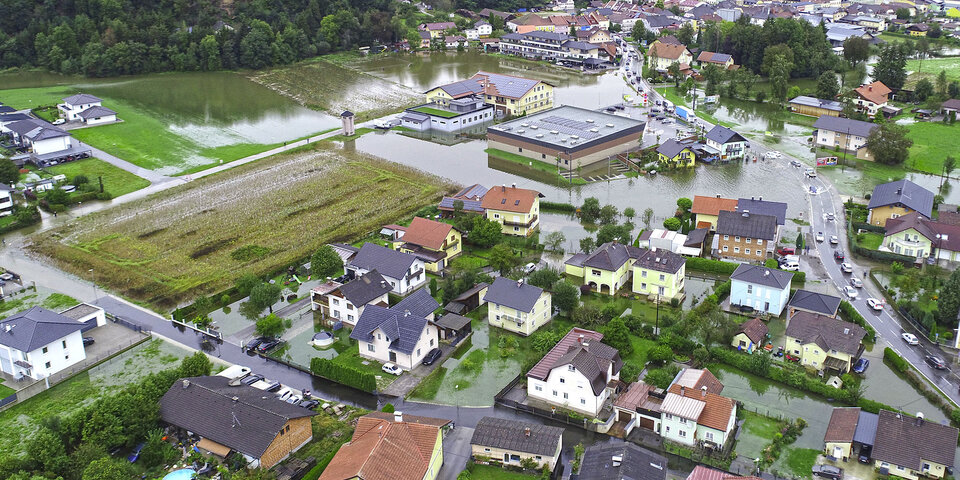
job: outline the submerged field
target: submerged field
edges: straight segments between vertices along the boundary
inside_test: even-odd
[[[98,282],[115,292],[164,311],[197,295],[215,293],[231,286],[234,279],[245,273],[264,274],[277,271],[305,258],[326,242],[351,240],[413,213],[420,207],[438,201],[442,193],[454,187],[437,177],[358,153],[345,151],[329,144],[266,159],[188,183],[157,195],[100,212],[33,237],[30,249],[56,262],[60,267],[84,278],[95,270]],[[238,262],[230,253],[249,246],[263,247],[264,255]]]

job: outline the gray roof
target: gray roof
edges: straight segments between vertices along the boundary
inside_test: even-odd
[[[519,38],[527,37],[545,40],[561,41],[568,40],[572,37],[564,33],[553,32],[539,31],[527,32],[529,33],[520,34]]]
[[[427,288],[421,288],[408,295],[391,308],[402,313],[408,311],[413,315],[426,317],[432,313],[440,307],[439,303],[431,296]]]
[[[484,301],[506,306],[524,312],[530,312],[543,292],[541,288],[531,285],[527,283],[514,281],[504,277],[498,277],[494,281],[488,288]]]
[[[480,83],[473,79],[466,79],[438,87],[440,88],[450,95],[454,97],[467,94],[474,94],[482,92],[482,87]]]
[[[933,206],[934,194],[920,186],[906,179],[879,185],[875,187],[868,205],[869,209],[890,205],[898,204],[902,204],[930,219]]]
[[[288,420],[316,415],[313,411],[278,400],[275,395],[246,385],[230,386],[231,379],[220,376],[187,377],[174,383],[160,401],[160,414],[163,421],[195,433],[203,437],[255,458],[261,457],[274,440]]]
[[[360,249],[356,255],[349,263],[351,265],[355,267],[367,270],[377,270],[384,276],[394,279],[402,279],[416,260],[415,256],[410,254],[399,252],[385,247],[370,243],[365,243]]]
[[[679,154],[685,149],[689,148],[689,145],[679,142],[674,139],[670,139],[660,145],[656,150],[656,152],[662,154],[669,159],[673,158]]]
[[[787,203],[781,202],[777,202],[754,199],[739,198],[737,205],[736,210],[740,212],[748,212],[755,215],[768,215],[776,217],[778,225],[784,225],[786,219]]]
[[[794,104],[807,106],[840,112],[843,108],[843,104],[839,101],[818,99],[818,98],[807,96],[799,96],[790,100],[789,103]]]
[[[0,343],[13,349],[28,353],[59,340],[76,331],[81,330],[82,324],[68,317],[40,307],[34,307],[28,310],[10,316],[0,322]]]
[[[645,268],[665,273],[676,274],[685,263],[686,259],[680,255],[664,249],[652,249],[647,251],[637,259],[634,265]]]
[[[381,329],[389,342],[391,349],[408,354],[412,353],[427,323],[427,318],[400,310],[387,308],[376,305],[368,305],[359,318],[356,325],[351,333],[350,338],[362,341],[372,341],[374,330]]]
[[[375,268],[374,269],[347,283],[339,287],[339,289],[346,299],[356,306],[362,306],[383,295],[392,291],[392,287]]]
[[[78,105],[94,103],[101,102],[102,100],[95,96],[88,94],[78,94],[63,98],[63,103],[71,105]]]
[[[81,303],[77,305],[61,312],[60,315],[61,315],[74,320],[80,320],[80,319],[102,310],[101,308],[85,303]]]
[[[529,423],[502,418],[485,416],[477,423],[470,444],[507,450],[513,452],[519,452],[551,457],[558,453],[564,428],[543,425],[539,423]]]
[[[116,115],[116,112],[108,108],[101,106],[94,106],[80,112],[79,116],[85,119],[96,118],[105,116]]]
[[[494,88],[502,96],[513,98],[520,98],[528,92],[538,84],[540,80],[488,72],[484,71],[479,71],[472,79],[479,84],[481,77],[485,77],[489,86]]]
[[[569,346],[567,352],[562,354],[551,366],[551,370],[566,365],[571,365],[589,381],[594,395],[599,396],[607,385],[607,373],[608,367],[612,366],[613,373],[618,373],[623,364],[618,350],[599,341],[590,341],[583,344],[578,343]]]
[[[31,117],[24,113],[5,113],[0,115],[0,124],[4,124],[17,121],[30,119]]]
[[[443,197],[439,204],[439,208],[453,210],[455,201],[459,200],[463,202],[463,211],[468,212],[485,212],[481,205],[482,200],[474,200],[451,197]]]
[[[580,470],[579,480],[665,480],[667,473],[667,458],[630,443],[618,441],[614,443],[596,444],[586,448],[583,457]],[[621,456],[620,465],[615,465],[613,461],[614,456]]]
[[[471,319],[454,313],[447,313],[435,322],[439,327],[448,329],[459,330],[471,323]]]
[[[841,298],[835,296],[813,292],[801,289],[796,292],[788,305],[792,307],[823,314],[829,316],[835,316],[841,302]]]
[[[853,441],[872,446],[874,444],[876,436],[878,423],[878,415],[873,413],[867,412],[861,409],[859,413],[858,421],[854,435]]]
[[[819,130],[824,130],[842,133],[848,133],[855,136],[868,137],[871,131],[879,125],[873,123],[827,115],[821,115],[812,126]]]
[[[786,335],[800,340],[803,344],[814,343],[821,347],[826,352],[833,350],[851,355],[856,355],[866,331],[861,327],[853,323],[817,314],[802,311],[796,313],[790,320],[786,329]]]
[[[949,467],[954,464],[958,435],[958,428],[929,421],[921,421],[886,410],[880,410],[875,444],[871,455],[873,459],[920,471],[922,460],[932,461]]]
[[[6,105],[0,104],[0,113],[9,113],[14,112],[17,110],[14,108]]]
[[[717,234],[726,235],[735,235],[750,238],[757,238],[771,241],[775,239],[777,230],[777,218],[770,215],[755,214],[746,212],[724,211],[719,211],[716,230]]]
[[[705,138],[716,142],[722,144],[733,142],[746,142],[747,140],[740,134],[722,125],[716,125],[706,134]]]
[[[568,259],[565,263],[571,265],[596,268],[609,271],[615,271],[618,269],[631,258],[638,258],[644,254],[646,250],[641,248],[628,245],[624,245],[616,242],[607,242],[589,254],[577,254]]]
[[[622,141],[628,137],[635,139],[641,138],[646,123],[629,118],[568,105],[564,105],[511,120],[488,128],[488,135],[503,136],[564,152],[578,152],[616,139]]]
[[[5,127],[21,136],[35,141],[71,135],[63,130],[56,127],[49,123],[39,119],[29,118],[30,119],[13,122],[6,125]]]
[[[794,275],[793,273],[780,270],[755,265],[741,264],[730,277],[731,280],[741,281],[749,283],[762,285],[780,289],[789,288],[791,282]]]
[[[586,42],[579,41],[573,40],[563,42],[562,46],[566,48],[573,48],[581,50],[596,50],[600,48],[598,45]]]
[[[704,242],[709,231],[709,229],[705,228],[698,228],[700,229],[695,229],[688,232],[686,241],[684,244],[685,247],[695,247],[702,246],[703,242]]]
[[[401,116],[401,119],[412,122],[417,123],[422,123],[426,122],[430,120],[430,116],[422,113],[409,111],[405,111]]]

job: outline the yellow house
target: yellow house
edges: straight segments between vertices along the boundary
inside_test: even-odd
[[[488,288],[483,300],[488,303],[488,321],[490,325],[522,335],[527,337],[552,319],[551,294],[538,287],[519,281],[515,281],[499,276]]]
[[[876,468],[893,476],[915,480],[919,478],[945,478],[947,467],[954,464],[958,433],[957,428],[934,421],[926,421],[921,414],[914,418],[886,410],[880,410],[878,416],[875,441],[871,456]]]
[[[662,164],[667,164],[674,168],[687,167],[691,167],[695,166],[696,157],[694,153],[688,146],[673,139],[669,139],[658,147],[656,151],[658,155],[658,161]]]
[[[729,199],[720,197],[694,196],[691,212],[696,215],[696,228],[708,228],[712,231],[716,230],[720,210],[721,211],[736,211],[738,201],[735,199]]]
[[[799,358],[802,365],[816,370],[831,371],[841,374],[848,372],[863,350],[861,342],[866,333],[864,329],[858,325],[829,317],[804,311],[797,311],[789,321],[786,329],[784,350],[786,354]]]
[[[503,186],[490,189],[484,196],[481,202],[481,206],[484,210],[487,218],[501,224],[503,235],[528,236],[539,228],[539,201],[540,193],[534,190],[517,188],[515,185],[510,187]]]
[[[602,245],[589,254],[576,254],[565,262],[565,273],[571,276],[581,278],[581,285],[589,285],[593,291],[606,294],[614,294],[621,288],[630,284],[631,269],[636,259],[641,257],[646,251],[645,249],[621,244],[617,242],[609,242]]]
[[[916,212],[926,219],[930,219],[933,207],[934,193],[908,180],[900,180],[875,186],[868,204],[869,213],[868,222],[872,225],[885,226],[888,219],[898,218],[912,212]]]
[[[480,71],[468,79],[432,88],[424,94],[428,103],[432,102],[442,105],[448,105],[451,100],[473,95],[481,95],[486,104],[494,106],[497,111],[509,115],[515,115],[530,114],[553,108],[554,94],[553,96],[554,85],[542,81],[521,77]]]
[[[658,40],[653,43],[648,51],[648,66],[658,71],[666,71],[672,63],[676,63],[690,65],[693,58],[685,45],[671,44],[661,42]]]
[[[858,407],[841,407],[839,408],[834,408],[824,437],[824,454],[841,461],[846,461],[852,457],[853,451],[853,442],[857,426],[862,410]]]
[[[685,258],[680,255],[667,250],[655,248],[647,251],[634,261],[633,268],[633,278],[632,291],[639,294],[655,296],[657,301],[680,299],[684,297]]]
[[[359,418],[352,439],[341,446],[318,480],[350,480],[354,479],[373,480],[436,480],[443,463],[442,432],[451,421],[432,417],[406,416],[399,411],[394,413],[374,412]]]
[[[756,350],[762,348],[766,339],[768,332],[768,328],[764,322],[758,318],[753,318],[742,323],[733,338],[731,345],[739,351],[747,353],[752,353]]]
[[[415,217],[395,244],[395,248],[402,252],[412,254],[424,261],[425,269],[430,272],[436,273],[447,267],[452,259],[461,254],[462,250],[462,236],[460,232],[449,224],[419,217]]]

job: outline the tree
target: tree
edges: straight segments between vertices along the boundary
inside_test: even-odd
[[[903,48],[895,44],[891,44],[881,48],[878,61],[873,68],[873,78],[881,82],[893,90],[898,90],[902,88],[906,79],[906,55]]]
[[[795,243],[798,255],[802,249],[803,250],[805,244],[805,240],[803,234],[804,233],[799,233]]]
[[[584,237],[579,242],[580,252],[589,254],[596,248],[596,244],[595,240],[591,237]]]
[[[943,33],[942,27],[939,22],[934,22],[929,25],[930,27],[926,34],[926,37],[936,39],[941,37]]]
[[[649,229],[654,215],[654,210],[648,207],[643,211],[641,219],[644,224],[645,229]]]
[[[580,209],[580,217],[583,222],[590,223],[594,223],[600,216],[602,210],[598,199],[594,197],[587,197],[584,201]]]
[[[241,41],[240,46],[241,54],[240,58],[243,65],[253,69],[260,69],[270,65],[272,61],[273,50],[272,45],[274,39],[274,35],[269,24],[260,20],[252,20],[250,24],[250,30]]]
[[[287,328],[284,321],[285,320],[272,313],[258,320],[255,325],[255,332],[258,336],[274,338],[279,338]]]
[[[680,83],[680,66],[678,62],[674,62],[669,65],[667,69],[667,73],[673,78],[675,83],[675,87],[679,87]]]
[[[667,389],[675,377],[677,372],[669,368],[659,368],[657,369],[649,370],[643,379],[644,383],[658,387],[658,388]]]
[[[786,99],[789,83],[790,73],[795,65],[784,55],[778,55],[773,59],[769,69],[769,74],[771,86],[771,93],[778,101],[782,102]]]
[[[134,477],[130,464],[125,461],[114,460],[108,457],[99,459],[92,461],[83,471],[82,476],[82,480],[127,480]]]
[[[438,283],[436,277],[432,277],[429,283],[429,287],[431,296],[436,296],[438,292],[439,288],[438,287]]]
[[[693,43],[694,33],[693,27],[690,22],[685,22],[680,29],[676,34],[676,38],[684,45],[689,45]]]
[[[760,70],[769,76],[772,76],[772,70],[778,58],[791,66],[786,72],[788,78],[794,64],[795,55],[793,50],[786,44],[781,43],[764,48],[763,59]]]
[[[600,215],[600,224],[605,225],[614,224],[619,213],[617,208],[612,205],[605,205],[601,208]]]
[[[954,270],[941,288],[939,297],[937,301],[937,310],[939,317],[940,324],[951,325],[956,323],[958,315],[960,311],[960,270]]]
[[[670,217],[665,219],[663,223],[664,228],[671,231],[679,231],[682,225],[681,220],[676,217]]]
[[[517,258],[514,254],[513,249],[507,243],[501,243],[494,246],[491,250],[489,256],[490,265],[501,273],[501,275],[505,275],[517,262]]]
[[[911,18],[910,11],[909,9],[904,7],[900,7],[895,10],[896,18],[900,20],[907,20]]]
[[[554,285],[552,296],[552,304],[563,312],[570,313],[579,306],[579,290],[577,287],[565,280],[559,280]]]
[[[825,72],[818,78],[816,94],[818,99],[833,99],[838,93],[840,88],[836,73],[831,70]],[[856,39],[860,37],[852,37]]]
[[[921,78],[917,83],[914,90],[914,95],[918,100],[922,101],[926,101],[934,92],[934,87],[932,83],[926,78]]]
[[[623,227],[613,224],[608,224],[602,226],[597,233],[597,244],[600,245],[616,240],[621,241],[621,243],[630,243],[628,242],[622,242],[623,234]]]
[[[960,82],[956,81],[951,81],[948,87],[948,94],[949,98],[956,98],[960,97]]]
[[[501,224],[482,215],[477,215],[473,221],[473,226],[468,237],[469,242],[480,247],[485,248],[493,246],[502,240],[502,228]]]
[[[248,302],[259,311],[267,308],[272,314],[272,305],[279,301],[280,299],[281,288],[277,285],[266,283],[261,283],[251,290]]]
[[[237,279],[234,283],[238,293],[242,296],[249,296],[254,287],[262,283],[261,280],[254,275],[248,273]]]
[[[629,220],[631,220],[635,217],[636,213],[634,209],[632,207],[628,207],[623,210],[623,216]]]
[[[200,65],[203,70],[211,71],[220,70],[222,67],[221,54],[220,47],[215,36],[213,35],[207,35],[200,41]]]
[[[909,153],[908,150],[913,145],[913,141],[907,138],[908,129],[904,126],[899,125],[892,122],[887,122],[873,129],[867,139],[867,146],[877,162],[890,165],[895,165],[902,164],[907,158]]]
[[[603,343],[617,349],[622,357],[627,357],[633,352],[633,348],[630,337],[630,332],[622,318],[612,318],[603,329]]]
[[[938,75],[936,81],[936,92],[939,97],[943,100],[947,99],[948,97],[949,82],[948,81],[945,70],[942,69]]]
[[[81,185],[88,184],[89,180],[87,176],[80,174],[82,175],[77,175],[72,178],[71,180],[71,184],[77,187],[80,187]]]
[[[560,279],[560,274],[552,268],[546,267],[548,268],[539,269],[528,275],[528,283],[546,290],[550,290],[554,283]]]
[[[544,244],[547,249],[555,252],[564,253],[563,245],[566,241],[566,237],[561,231],[555,231],[548,234],[544,239]]]
[[[26,451],[29,457],[35,461],[43,471],[49,472],[55,475],[64,475],[68,473],[70,460],[67,455],[65,446],[60,436],[49,428],[43,427],[38,430],[26,443]]]
[[[660,344],[650,349],[647,353],[647,360],[653,363],[662,365],[672,360],[674,356],[673,352],[668,345]]]
[[[955,158],[951,156],[947,156],[944,161],[941,176],[941,184],[940,189],[942,192],[943,186],[943,182],[944,176],[949,177],[951,173],[955,170],[956,166],[956,162]]]
[[[572,312],[571,319],[574,323],[576,325],[583,327],[589,327],[599,325],[602,318],[601,313],[597,308],[590,304],[584,304]]]
[[[679,209],[682,213],[686,213],[690,211],[692,207],[693,203],[691,199],[683,197],[681,197],[676,202]]]
[[[342,259],[330,245],[324,245],[317,250],[311,257],[311,274],[317,277],[323,277],[332,276],[341,272],[343,268],[343,263]]]
[[[853,36],[846,39],[843,43],[843,56],[851,65],[855,66],[865,61],[869,58],[870,50],[870,43],[865,39],[858,36]]]

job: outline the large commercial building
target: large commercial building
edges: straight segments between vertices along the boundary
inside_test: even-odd
[[[571,106],[563,106],[487,128],[488,148],[520,155],[570,170],[589,165],[638,147],[646,123],[624,117]]]

